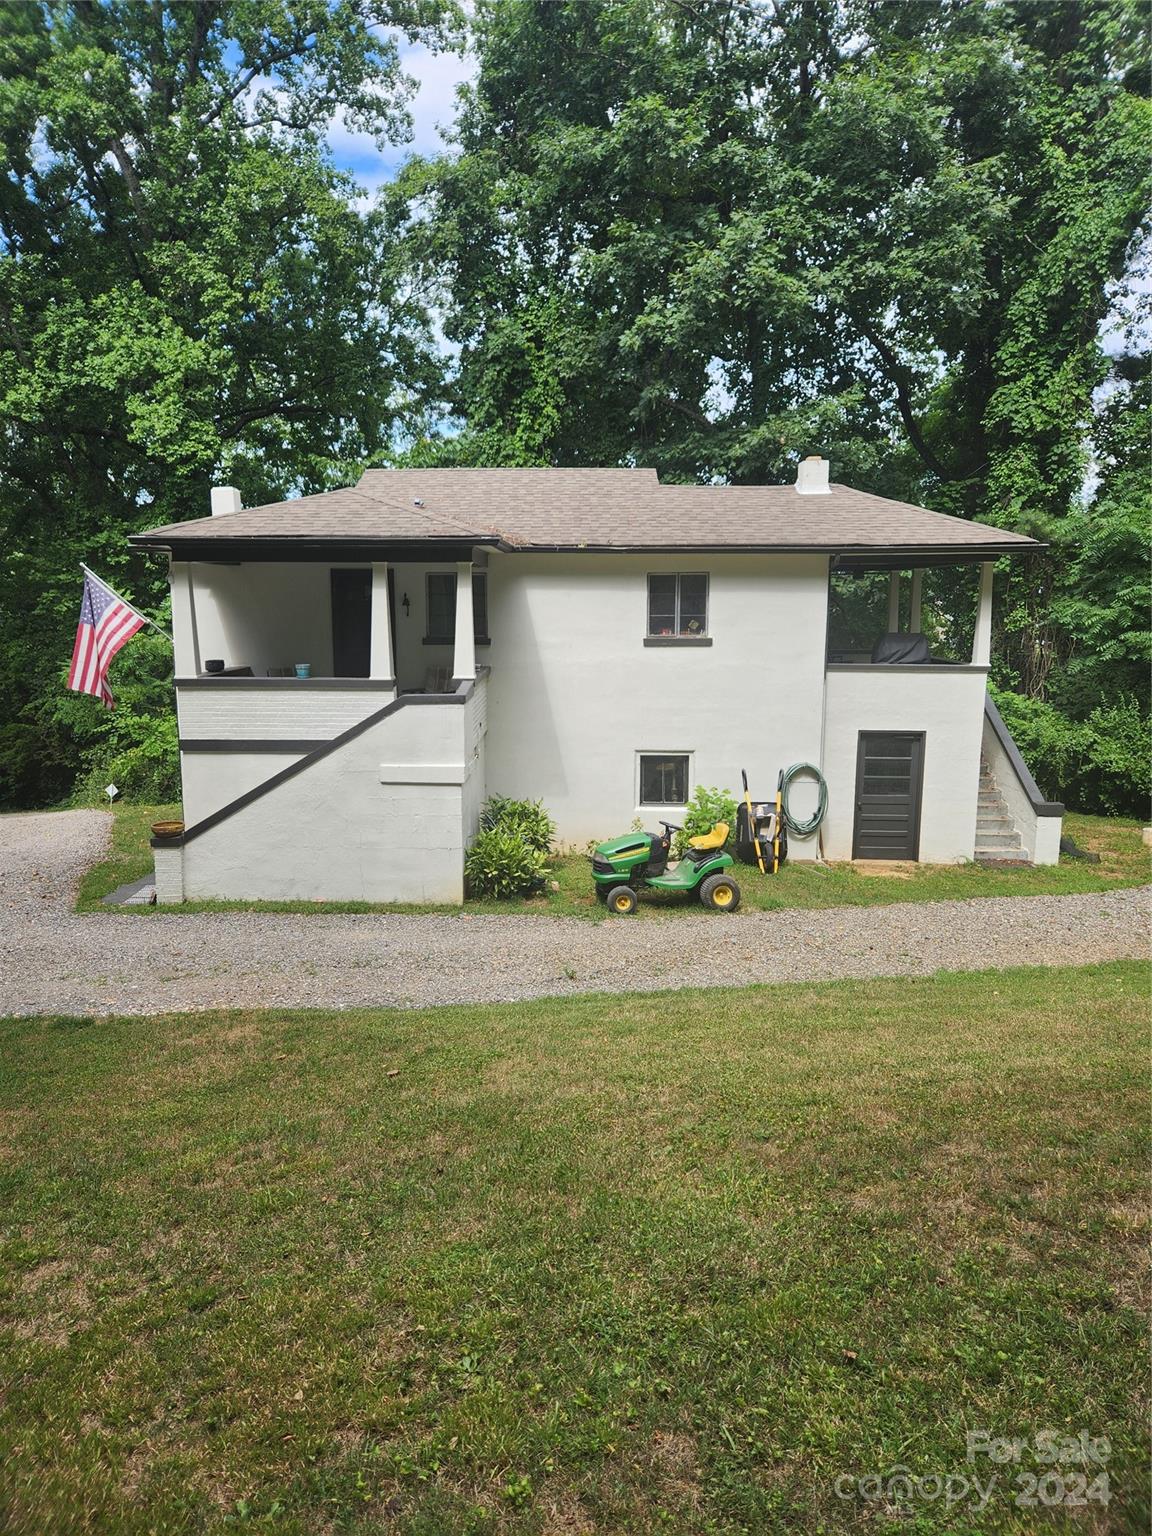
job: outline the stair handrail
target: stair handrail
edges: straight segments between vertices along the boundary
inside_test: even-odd
[[[1046,800],[1019,751],[1017,745],[991,696],[985,694],[985,714],[1000,745],[1004,751],[1035,815],[1046,817],[1063,817],[1065,809],[1063,803]]]

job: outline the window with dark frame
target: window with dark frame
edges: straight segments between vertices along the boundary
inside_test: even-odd
[[[440,644],[453,644],[455,636],[456,572],[428,572],[426,579],[426,628],[425,643]],[[474,640],[479,643],[488,643],[487,571],[472,571]]]
[[[683,806],[688,800],[689,754],[640,754],[640,804],[652,806]]]
[[[708,632],[708,575],[704,573],[653,574],[648,575],[648,637],[688,638],[705,637]]]

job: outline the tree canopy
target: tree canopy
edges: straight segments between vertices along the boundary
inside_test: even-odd
[[[75,730],[112,730],[82,701],[60,700],[58,675],[77,604],[76,563],[81,556],[110,577],[125,571],[135,592],[159,596],[156,567],[130,563],[124,536],[140,527],[204,513],[209,483],[228,479],[254,502],[335,483],[419,420],[421,398],[436,374],[425,316],[399,263],[387,211],[362,212],[351,180],[334,169],[324,141],[335,114],[386,142],[404,134],[406,93],[395,37],[449,40],[454,14],[436,0],[186,0],[20,0],[0,8],[0,413],[5,427],[0,473],[0,764],[7,798],[47,800],[66,789],[76,768]]]

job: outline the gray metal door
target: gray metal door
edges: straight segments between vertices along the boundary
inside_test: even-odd
[[[853,859],[914,860],[918,859],[924,743],[924,733],[882,732],[860,732],[858,750]]]

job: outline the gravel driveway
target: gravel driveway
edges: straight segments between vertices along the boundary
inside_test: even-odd
[[[0,1013],[144,1014],[178,1010],[259,1006],[328,1008],[496,1001],[547,995],[891,975],[1027,964],[1080,964],[1149,953],[1149,890],[1055,897],[998,898],[815,911],[749,912],[730,917],[589,923],[577,919],[494,915],[77,914],[70,909],[78,876],[106,849],[111,817],[101,811],[0,816]]]

